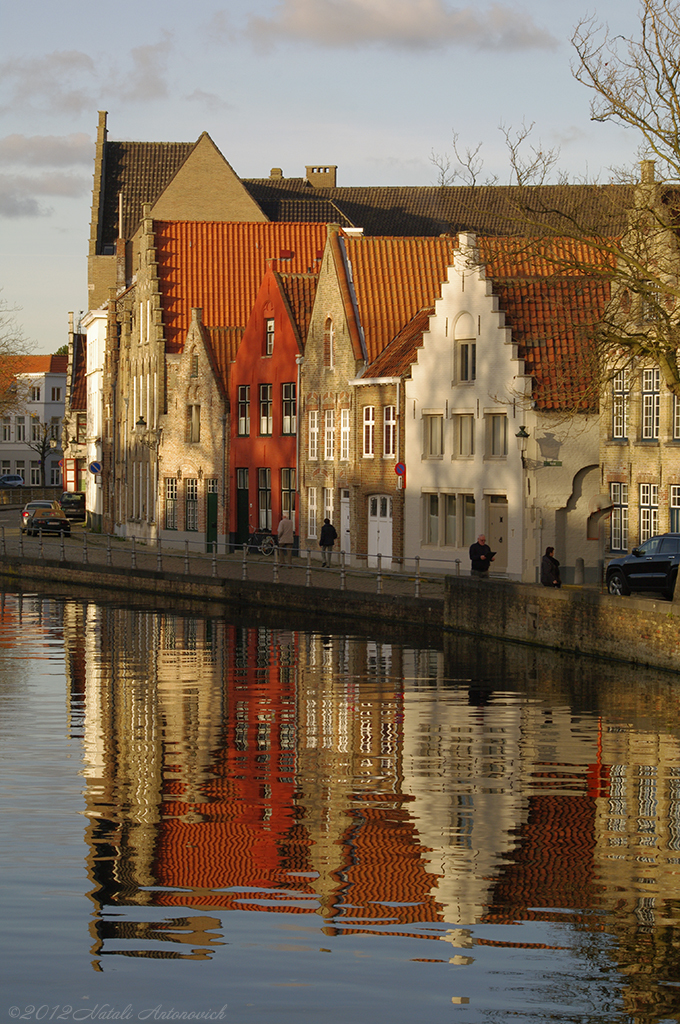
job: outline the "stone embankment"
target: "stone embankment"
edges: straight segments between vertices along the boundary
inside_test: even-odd
[[[483,582],[464,576],[454,577],[371,571],[355,567],[323,569],[317,561],[296,559],[293,568],[280,566],[274,558],[255,555],[244,560],[238,555],[218,557],[191,555],[174,550],[162,556],[151,549],[92,535],[85,541],[46,538],[42,546],[36,538],[4,542],[0,557],[0,576],[6,589],[24,590],[32,584],[51,589],[85,588],[92,594],[119,595],[122,602],[137,594],[165,609],[182,600],[194,606],[282,611],[303,614],[312,628],[336,629],[376,623],[472,635],[680,672],[680,602],[613,597],[588,588],[566,587],[558,591],[492,578]]]

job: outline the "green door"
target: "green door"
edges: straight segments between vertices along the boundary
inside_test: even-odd
[[[218,520],[218,493],[207,493],[206,521],[206,551],[210,553],[217,550]]]

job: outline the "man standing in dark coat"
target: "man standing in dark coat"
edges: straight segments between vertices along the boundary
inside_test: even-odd
[[[469,556],[471,560],[471,576],[483,579],[488,578],[488,572],[491,561],[493,561],[495,554],[486,543],[485,535],[478,535],[477,541],[470,546],[469,552]]]
[[[334,543],[338,536],[336,531],[328,518],[325,518],[323,526],[321,530],[320,539],[319,543],[322,550],[322,567],[330,567],[332,550]]]

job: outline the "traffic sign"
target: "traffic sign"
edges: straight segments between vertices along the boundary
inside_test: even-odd
[[[94,475],[100,474],[102,471],[102,465],[100,462],[94,461],[89,464],[89,471]]]

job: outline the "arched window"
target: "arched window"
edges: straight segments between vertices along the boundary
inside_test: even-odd
[[[334,328],[332,318],[327,317],[324,327],[324,367],[333,368],[334,362]]]

